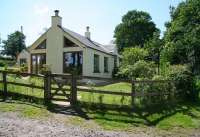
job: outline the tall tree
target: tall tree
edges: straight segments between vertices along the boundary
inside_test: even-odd
[[[136,46],[143,47],[145,42],[149,40],[149,39],[153,37],[153,33],[158,30],[152,20],[151,16],[146,12],[134,10],[130,11],[125,15],[122,18],[122,23],[121,23],[115,28],[115,32],[114,36],[116,39],[116,43],[118,47],[118,50],[122,52],[123,48],[130,47],[134,47]]]
[[[186,1],[179,4],[177,8],[171,8],[171,21],[167,23],[167,30],[164,36],[165,42],[165,49],[164,53],[169,55],[164,55],[164,57],[168,57],[168,61],[172,64],[189,64],[191,68],[194,73],[200,73],[200,21],[200,1],[198,0],[186,0]]]
[[[155,65],[156,63],[158,68],[158,72],[159,74],[160,62],[160,55],[162,48],[163,50],[163,44],[164,46],[163,41],[164,40],[160,38],[160,32],[158,31],[156,32],[154,32],[153,38],[152,38],[148,41],[146,42],[144,48],[148,50],[149,56],[148,55],[148,60],[155,62]]]
[[[9,35],[8,34],[8,39],[3,41],[2,44],[3,42],[3,47],[4,51],[3,49],[2,54],[11,56],[12,58],[16,58],[18,53],[19,53],[24,49],[26,48],[25,43],[25,35],[22,33],[18,31],[17,31],[13,33]]]

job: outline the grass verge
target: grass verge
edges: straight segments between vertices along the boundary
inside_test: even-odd
[[[51,116],[51,113],[47,110],[45,106],[35,104],[31,103],[27,103],[19,101],[10,101],[6,102],[0,102],[0,112],[15,112],[19,113],[20,116],[30,118],[39,119],[43,119],[47,118]]]
[[[159,129],[166,130],[174,129],[178,128],[193,129],[200,128],[200,103],[179,103],[181,104],[173,105],[165,105],[155,106],[151,108],[147,108],[142,110],[137,109],[132,111],[133,110],[126,111],[118,109],[109,109],[101,108],[97,109],[93,107],[89,108],[88,109],[88,105],[84,110],[90,118],[97,122],[99,125],[108,130],[125,130],[129,131],[135,127],[155,127]]]

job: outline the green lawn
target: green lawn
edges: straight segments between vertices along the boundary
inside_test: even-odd
[[[38,105],[33,103],[29,103],[18,101],[10,101],[8,102],[0,102],[0,112],[17,112],[21,115],[19,116],[30,118],[40,119],[42,118],[44,119],[50,117],[52,115],[47,109],[47,107],[40,105]]]
[[[80,97],[81,95],[80,101],[92,103],[110,104],[121,105],[130,105],[131,103],[131,97],[124,96],[118,95],[98,94],[100,93],[91,93],[79,92]],[[91,90],[94,89],[109,91],[122,92],[130,93],[131,91],[131,85],[129,83],[125,83],[121,82],[122,83],[117,83],[104,86],[101,86],[91,87]]]
[[[8,84],[7,86],[7,90],[12,93],[16,93],[20,94],[34,97],[38,98],[43,99],[44,93],[45,92],[41,89],[28,88],[28,87],[19,86],[11,84]],[[14,82],[26,84],[30,84],[38,86],[43,86],[43,82],[44,83],[42,79],[41,78],[33,77],[19,77],[15,75],[9,74],[7,77],[7,81],[12,82]],[[3,89],[3,85],[1,82],[0,87],[0,89]]]
[[[156,108],[152,108],[148,110],[135,111],[131,112],[131,111],[127,112],[114,110],[115,111],[111,110],[104,109],[106,110],[97,109],[99,110],[89,109],[85,109],[85,112],[92,118],[100,125],[106,129],[111,129],[111,130],[115,129],[130,130],[135,127],[147,127],[151,126],[156,127],[159,129],[170,130],[168,129],[184,128],[189,129],[200,128],[200,105],[199,103],[195,104],[188,103],[184,103],[184,104],[175,105],[171,106],[161,106]]]

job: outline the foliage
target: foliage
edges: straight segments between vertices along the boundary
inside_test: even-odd
[[[116,38],[116,42],[119,51],[123,51],[124,48],[131,47],[140,46],[138,47],[143,47],[145,42],[149,40],[149,39],[153,37],[153,33],[158,30],[152,20],[151,16],[146,12],[133,10],[131,11],[130,11],[125,15],[122,18],[122,23],[121,23],[115,28],[115,32],[114,37]]]
[[[147,55],[148,55],[148,51],[144,49],[136,47],[134,48],[127,48],[123,51],[122,56],[122,61],[121,63],[123,67],[126,67],[128,65],[134,65],[137,61],[142,60],[144,60]]]
[[[168,79],[166,77],[159,75],[154,75],[152,79],[150,79],[157,82],[147,83],[142,83],[144,82],[139,83],[135,83],[135,88],[136,94],[143,94],[146,96],[144,96],[140,97],[139,105],[142,107],[148,106],[152,106],[154,104],[160,104],[165,103],[174,102],[175,94],[176,91],[175,84],[174,84],[171,82],[167,82]],[[152,94],[150,93],[157,94],[152,96],[150,96],[144,94]],[[138,80],[145,80],[147,79],[141,78],[137,79]],[[137,99],[136,101],[136,105],[138,103]]]
[[[127,76],[125,77],[134,78],[152,78],[155,73],[154,64],[155,63],[149,62],[145,62],[147,61],[139,60],[141,61],[137,61],[134,65],[127,65],[126,67],[122,66],[120,69],[119,75],[120,74]]]
[[[24,65],[20,66],[20,72],[28,72],[28,65],[26,64],[22,64]]]
[[[189,64],[190,68],[194,74],[199,74],[200,72],[200,63],[199,65],[200,59],[200,34],[199,36],[200,30],[200,22],[199,24],[200,16],[200,1],[198,0],[188,0],[179,4],[177,8],[171,8],[171,21],[167,23],[167,30],[164,36],[166,48],[167,48],[164,53],[168,55],[164,55],[168,60],[171,64]]]
[[[199,76],[194,78],[194,82],[195,90],[200,93],[200,80]]]
[[[24,34],[18,31],[17,31],[13,33],[9,35],[8,34],[8,39],[3,41],[3,47],[4,51],[3,49],[2,54],[6,55],[11,56],[11,57],[16,59],[17,55],[24,49],[26,48],[25,43],[25,38]]]
[[[6,66],[6,65],[5,61],[1,60],[0,61],[0,67],[2,67]]]
[[[154,32],[153,38],[146,42],[144,48],[147,49],[147,50],[149,54],[149,55],[148,59],[155,62],[157,64],[159,64],[160,60],[160,53],[163,47],[163,42],[161,38],[160,40],[160,32]]]
[[[199,94],[195,89],[194,91],[193,85],[194,83],[193,82],[194,78],[192,72],[189,70],[188,70],[186,66],[176,65],[175,66],[171,66],[170,71],[168,75],[169,75],[169,78],[175,82],[176,89],[179,95],[185,99],[189,100],[194,101],[198,99]]]
[[[0,67],[11,66],[15,65],[16,63],[16,61],[14,60],[9,59],[5,58],[1,58],[0,61]]]
[[[126,48],[122,54],[122,61],[119,69],[118,76],[124,77],[135,78],[142,77],[140,78],[148,77],[146,78],[151,78],[153,75],[155,70],[154,69],[154,64],[152,62],[148,62],[144,61],[146,56],[148,55],[148,54],[147,50],[140,48],[136,47],[134,48]]]

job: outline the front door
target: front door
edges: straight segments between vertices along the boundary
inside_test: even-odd
[[[46,65],[46,54],[45,53],[43,54],[32,54],[31,57],[31,73],[37,74],[41,73],[42,68],[45,63]]]

